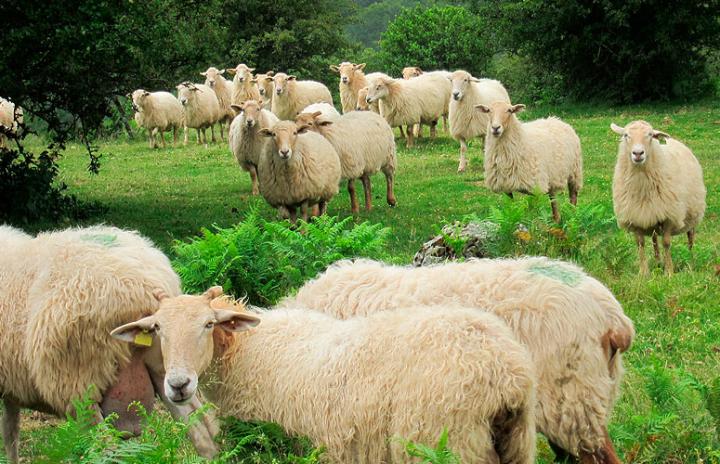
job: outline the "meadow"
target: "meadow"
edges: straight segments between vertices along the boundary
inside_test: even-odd
[[[438,139],[422,138],[414,149],[407,150],[398,138],[397,207],[391,208],[384,202],[385,180],[381,174],[373,176],[373,211],[361,211],[354,221],[380,223],[391,229],[386,249],[389,261],[408,264],[422,243],[437,233],[442,225],[472,216],[529,225],[533,236],[527,241],[516,240],[509,254],[543,254],[576,261],[613,291],[636,326],[637,339],[625,359],[626,372],[623,390],[610,425],[610,434],[625,463],[695,463],[720,462],[720,207],[720,160],[716,149],[720,130],[720,101],[710,100],[686,105],[663,104],[618,107],[582,105],[531,108],[520,117],[526,120],[553,114],[569,122],[579,134],[583,146],[585,182],[576,210],[568,204],[566,194],[560,195],[565,242],[544,238],[538,221],[547,221],[551,210],[547,198],[516,197],[515,201],[488,191],[483,185],[482,142],[476,139],[470,146],[470,166],[464,174],[457,174],[458,144],[441,131]],[[80,199],[101,206],[85,223],[101,222],[141,231],[171,255],[173,241],[196,235],[203,226],[230,226],[243,219],[252,206],[267,220],[275,219],[275,212],[261,200],[251,197],[249,175],[239,169],[225,143],[151,150],[143,137],[130,141],[124,138],[101,142],[101,170],[97,176],[87,172],[87,157],[81,145],[70,145],[60,162],[61,178]],[[612,211],[611,183],[619,138],[608,129],[612,121],[620,125],[639,118],[689,145],[703,166],[708,195],[705,219],[698,229],[695,250],[688,253],[684,237],[676,237],[672,244],[676,273],[668,278],[651,258],[651,275],[639,276],[634,239],[616,227]],[[47,427],[32,421],[22,432],[23,450],[43,437]],[[343,217],[350,215],[347,191],[343,189],[330,204],[328,214]],[[552,453],[541,439],[538,462],[552,462]],[[41,230],[42,223],[28,227]]]

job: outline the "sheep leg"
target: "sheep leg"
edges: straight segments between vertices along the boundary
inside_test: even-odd
[[[457,172],[460,173],[465,171],[468,163],[466,155],[468,148],[465,139],[462,138],[459,140],[460,144],[460,159],[458,168]]]
[[[430,135],[432,139],[435,139],[437,135],[437,126],[438,122],[437,120],[430,122]]]
[[[423,125],[420,123],[413,125],[413,132],[416,138],[422,138]]]
[[[688,248],[691,252],[694,245],[695,237],[695,231],[696,230],[692,229],[687,232],[688,244]]]
[[[571,204],[575,206],[577,205],[577,201],[578,191],[577,186],[572,182],[570,182],[568,186],[569,188],[569,199]]]
[[[556,223],[560,223],[560,215],[556,197],[555,198],[555,194],[551,192],[551,193],[547,194],[549,195],[551,204],[553,219]]]
[[[408,126],[406,143],[406,147],[408,148],[412,148],[414,144],[414,138],[411,126]]]
[[[673,273],[673,265],[672,261],[670,248],[671,242],[671,233],[669,227],[663,227],[663,245],[664,251],[665,271],[668,276],[671,276]]]
[[[510,199],[514,199],[514,197],[513,192],[506,192],[506,194]]]
[[[162,141],[163,150],[164,149],[166,148],[166,143],[164,135],[164,131],[160,129],[159,134]]]
[[[9,463],[14,464],[18,462],[19,437],[20,419],[20,410],[19,405],[8,398],[3,398],[4,410],[2,420],[2,434],[5,451]]]
[[[398,127],[400,128],[399,129],[400,135],[402,138],[406,138],[405,130],[404,129],[402,125]]]
[[[187,126],[184,126],[183,143],[184,146],[187,146],[188,142],[188,133],[189,131]]]
[[[309,218],[309,213],[310,209],[307,201],[304,201],[301,205],[301,209],[302,219],[304,222],[308,222]]]
[[[357,201],[355,185],[355,179],[348,179],[348,185],[347,183],[348,192],[350,197],[351,205],[351,213],[355,214],[359,213],[359,206]]]
[[[259,195],[259,189],[257,173],[257,167],[251,164],[248,166],[248,170],[251,178],[252,186],[252,195],[256,196]]]
[[[606,429],[604,432],[605,438],[605,443],[603,447],[591,453],[580,451],[580,464],[622,464],[614,448],[611,440]]]
[[[216,143],[217,140],[216,139],[214,131],[214,124],[212,124],[210,125],[211,135],[211,141],[212,143]]]
[[[573,455],[555,443],[550,440],[548,440],[550,447],[555,455],[555,459],[554,462],[559,463],[572,463],[576,461]]]
[[[372,192],[370,176],[368,174],[364,174],[361,179],[363,186],[365,197],[365,207],[366,211],[370,211],[372,208]]]
[[[327,209],[328,203],[326,200],[320,200],[319,203],[314,207],[317,207],[317,216],[323,215],[327,213]]]
[[[221,141],[223,142],[225,141],[224,136],[224,131],[223,120],[219,121],[220,130],[219,133]],[[213,141],[215,141],[214,139]]]
[[[387,188],[387,192],[386,196],[388,205],[392,207],[396,206],[396,199],[394,193],[394,170],[387,168],[382,168],[386,178]]]
[[[657,233],[653,232],[652,237],[653,247],[655,259],[658,261],[660,260],[660,252],[658,242],[658,238]]]
[[[448,115],[446,114],[444,115],[443,116],[443,129],[445,133],[448,133],[449,128],[448,123]]]
[[[173,126],[173,147],[176,147],[177,143],[177,127]]]
[[[645,255],[645,248],[644,250],[645,242],[645,238],[642,232],[636,231],[636,239],[638,250],[638,257],[639,261],[640,273],[644,276],[648,274],[648,268]]]
[[[297,220],[297,208],[294,206],[291,206],[287,207],[289,218],[292,224],[295,224]]]

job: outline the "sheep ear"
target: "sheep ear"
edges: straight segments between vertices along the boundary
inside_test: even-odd
[[[299,126],[298,125],[297,132],[299,134],[303,134],[307,132],[309,130],[310,126],[306,124],[304,124]]]
[[[296,80],[296,76],[294,75],[290,75],[286,78],[289,80]]]
[[[316,112],[312,113],[312,117],[315,118],[316,118],[323,114],[322,113],[321,111],[314,111]]]
[[[236,74],[236,69],[232,68],[228,68],[227,71],[228,73],[232,75]]]
[[[335,72],[339,72],[339,69],[337,65],[330,65],[329,68],[330,70]]]
[[[226,70],[227,69],[222,69],[218,71],[218,74],[224,74]]]
[[[318,123],[318,125],[322,127],[326,127],[334,123],[331,122],[333,121],[323,121]]]
[[[248,72],[252,73],[257,68],[248,68]]]
[[[479,79],[475,77],[470,77],[470,81],[472,82],[476,82],[476,83],[480,82],[480,79]]]
[[[366,67],[366,63],[359,63],[361,64],[356,64],[354,67],[355,70],[362,70]]]
[[[241,103],[240,105],[236,104],[231,104],[230,106],[232,110],[233,110],[237,113],[239,113],[243,111],[243,106]]]
[[[215,310],[216,326],[228,332],[238,332],[245,331],[256,326],[261,322],[259,318],[250,314],[223,309]]]
[[[484,113],[490,113],[490,108],[485,105],[481,104],[478,104],[474,107]]]
[[[149,91],[143,91],[143,96],[147,96],[151,94],[150,93]]]
[[[261,135],[267,137],[273,137],[274,135],[272,131],[270,129],[266,128],[262,128],[257,132]]]
[[[152,334],[155,332],[157,325],[155,314],[118,327],[111,331],[110,334],[115,339],[143,346],[151,346],[152,342]]]
[[[162,289],[158,288],[154,290],[153,290],[152,294],[155,299],[159,302],[160,302],[169,297],[165,291]]]
[[[266,76],[266,81],[274,81],[274,78],[269,76],[267,78]]]
[[[203,76],[206,76],[207,74],[207,72],[200,72],[199,74]]]
[[[653,130],[653,138],[660,140],[664,140],[671,137],[670,135],[664,132],[656,130]]]
[[[265,74],[268,76],[272,76],[274,75],[274,71],[270,70],[271,71],[267,71]]]
[[[260,108],[262,108],[264,104],[264,101],[261,97],[257,99],[258,104]]]
[[[213,286],[204,292],[202,295],[204,297],[209,301],[211,301],[223,295],[223,288],[220,286]]]
[[[613,122],[614,123],[611,123],[610,127],[612,131],[619,135],[623,135],[625,132],[624,128],[617,125]]]
[[[517,113],[522,112],[525,108],[526,106],[523,104],[518,104],[511,106],[511,113]]]

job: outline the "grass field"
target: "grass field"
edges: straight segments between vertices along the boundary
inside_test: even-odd
[[[703,166],[708,195],[706,218],[698,230],[696,251],[688,253],[684,239],[677,237],[673,244],[676,274],[668,279],[656,264],[648,278],[639,277],[634,241],[610,220],[582,243],[582,252],[578,253],[549,249],[557,257],[573,258],[612,289],[636,325],[637,340],[625,359],[627,371],[622,396],[616,407],[609,432],[625,462],[648,463],[681,463],[720,462],[720,228],[720,162],[717,148],[720,137],[720,101],[710,101],[689,105],[536,108],[523,114],[525,120],[554,113],[572,124],[581,138],[584,155],[585,187],[579,195],[580,208],[597,206],[607,220],[612,218],[611,182],[618,138],[608,129],[611,122],[623,125],[633,119],[646,119],[657,128],[690,145]],[[172,241],[196,234],[201,227],[213,224],[226,226],[240,221],[248,207],[258,201],[250,196],[249,176],[238,168],[225,144],[149,150],[145,140],[130,142],[119,140],[101,144],[102,164],[99,176],[86,172],[87,159],[80,146],[70,146],[61,163],[62,178],[81,199],[101,203],[107,210],[90,220],[140,230],[170,253]],[[374,176],[374,211],[362,211],[356,220],[379,222],[393,229],[387,248],[394,261],[408,263],[421,244],[439,230],[439,226],[471,214],[483,217],[493,210],[511,208],[511,201],[483,187],[482,144],[476,140],[470,147],[471,162],[467,173],[457,175],[458,145],[443,133],[438,140],[421,139],[414,150],[399,149],[396,188],[398,206],[392,209],[384,203],[384,177]],[[345,217],[350,213],[347,192],[342,190],[329,206],[329,214]],[[553,456],[543,443],[539,459],[544,463]],[[573,216],[565,195],[559,197],[566,215]],[[263,203],[260,210],[266,218],[274,218],[274,212]]]

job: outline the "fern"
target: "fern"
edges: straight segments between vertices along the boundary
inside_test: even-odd
[[[222,462],[232,462],[243,464],[285,463],[292,464],[315,464],[320,462],[323,450],[313,447],[309,440],[302,438],[289,437],[279,425],[265,422],[244,422],[231,418],[226,418],[223,430],[224,440],[229,451],[224,452],[218,460]]]
[[[460,460],[458,456],[451,451],[448,447],[448,433],[447,429],[443,429],[437,444],[434,448],[423,444],[418,444],[411,441],[404,441],[406,454],[413,458],[419,458],[423,464],[460,464]]]

